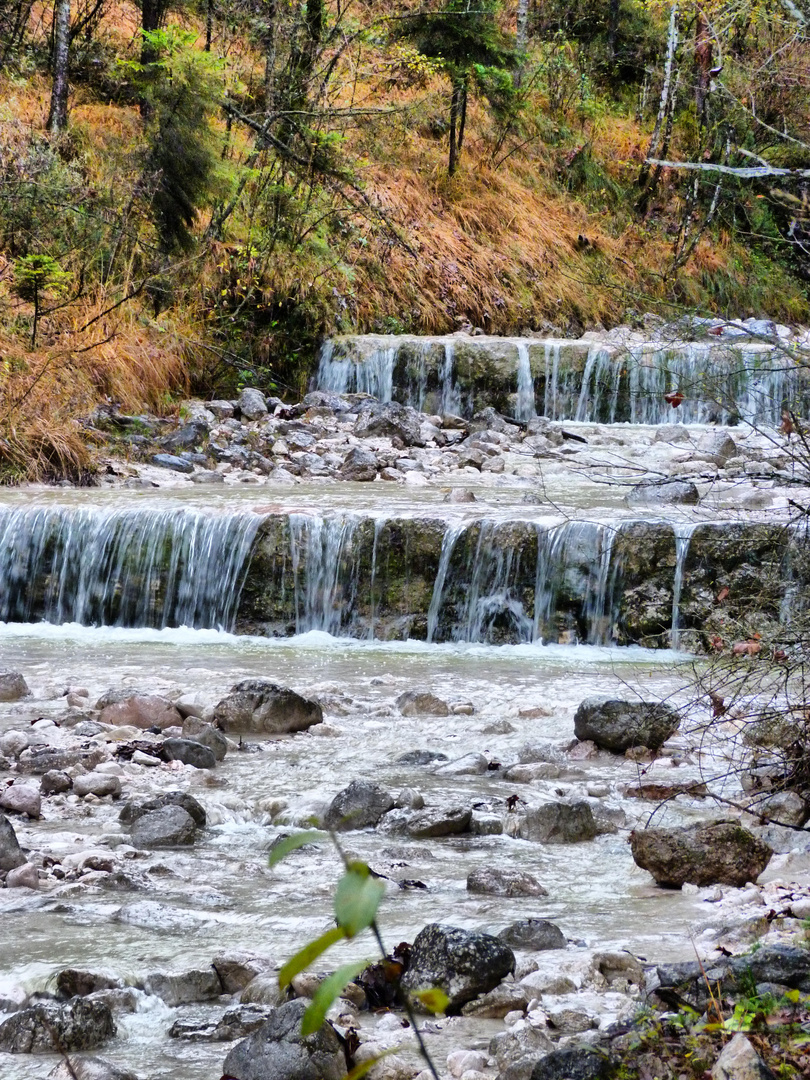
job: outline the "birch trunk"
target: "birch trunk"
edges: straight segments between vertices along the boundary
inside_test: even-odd
[[[53,85],[47,129],[57,135],[67,127],[69,85],[68,76],[70,32],[70,0],[56,0],[54,10],[54,22]]]

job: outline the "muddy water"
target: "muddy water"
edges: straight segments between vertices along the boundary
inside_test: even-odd
[[[581,792],[596,781],[611,785],[607,805],[624,808],[632,822],[649,814],[649,805],[622,800],[615,787],[638,778],[639,766],[616,759],[574,763],[582,771],[539,786],[505,782],[495,769],[481,776],[438,778],[426,767],[403,766],[395,760],[410,749],[428,748],[454,758],[475,749],[508,766],[527,741],[565,742],[573,737],[573,712],[584,695],[613,692],[677,697],[686,675],[675,654],[632,649],[355,643],[316,634],[280,641],[234,637],[212,631],[95,630],[69,626],[0,626],[1,666],[23,671],[38,700],[3,707],[0,731],[65,709],[57,696],[67,684],[88,687],[91,702],[109,686],[127,685],[160,693],[201,691],[214,702],[240,678],[259,675],[323,697],[331,738],[307,733],[273,740],[251,737],[256,752],[231,752],[213,773],[124,766],[124,795],[186,787],[205,805],[210,825],[193,848],[131,859],[125,866],[138,886],[112,891],[73,882],[39,894],[18,890],[0,892],[0,979],[11,977],[32,990],[47,988],[63,966],[110,967],[133,982],[153,970],[205,966],[224,948],[251,948],[283,962],[298,946],[329,928],[332,892],[340,866],[328,845],[300,851],[270,872],[266,852],[285,824],[303,824],[352,779],[364,776],[396,792],[405,785],[421,790],[427,802],[500,807],[509,795],[531,798],[539,789]],[[369,831],[346,834],[345,847],[385,875],[421,881],[427,888],[399,888],[390,881],[379,919],[387,943],[409,940],[430,920],[496,932],[518,917],[553,918],[569,937],[591,947],[618,946],[657,960],[691,955],[688,928],[700,915],[697,898],[651,888],[651,880],[630,858],[625,831],[572,846],[538,845],[504,835],[411,841]],[[204,1005],[171,1009],[144,994],[136,1013],[119,1017],[119,1038],[102,1053],[154,1080],[216,1080],[227,1046],[170,1041],[165,1036],[174,1019],[211,1012]],[[56,857],[96,847],[114,851],[129,842],[113,806],[47,802],[44,820],[16,826],[22,845]],[[480,865],[527,870],[542,880],[550,895],[541,899],[503,899],[466,893],[466,874]],[[426,687],[450,702],[472,702],[474,714],[405,719],[393,704],[400,692]],[[47,1075],[53,1059],[0,1056],[3,1080],[27,1080]],[[459,1046],[484,1042],[493,1022],[456,1021],[438,1038]],[[358,940],[334,951],[334,961],[373,955],[371,942]],[[672,821],[703,812],[697,804],[667,811]],[[484,728],[507,719],[515,731],[488,735]],[[696,774],[697,765],[665,769],[681,780]],[[518,711],[540,707],[549,715],[522,719]],[[123,916],[120,909],[147,902]]]

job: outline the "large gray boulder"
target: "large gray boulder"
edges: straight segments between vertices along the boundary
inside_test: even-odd
[[[0,702],[7,702],[16,701],[29,695],[30,691],[23,675],[19,672],[8,670],[0,670]]]
[[[196,824],[190,814],[180,806],[166,806],[159,809],[147,812],[133,822],[131,830],[132,843],[137,847],[149,848],[193,845],[196,833]]]
[[[14,828],[5,816],[0,813],[0,871],[9,871],[21,866],[27,861],[20,848]]]
[[[167,761],[178,761],[199,769],[210,769],[215,767],[217,759],[213,750],[196,740],[184,738],[171,738],[165,740],[161,747],[161,757]]]
[[[237,407],[241,414],[242,418],[250,421],[259,419],[266,415],[268,411],[265,395],[257,389],[248,387],[242,390],[237,403]]]
[[[563,949],[567,947],[567,939],[560,929],[550,921],[538,918],[530,918],[512,923],[498,934],[499,939],[505,942],[509,947],[534,951],[542,951],[554,949]]]
[[[226,732],[253,732],[277,734],[302,731],[323,721],[322,708],[316,700],[304,697],[292,690],[263,679],[246,679],[234,685],[231,692],[216,705],[214,715],[219,726]]]
[[[702,886],[721,884],[741,887],[750,882],[754,882],[767,866],[773,854],[772,848],[737,823],[724,821],[704,823],[685,827],[669,828],[649,828],[632,832],[630,837],[631,851],[636,864],[651,873],[659,885],[679,887],[686,883]]]
[[[101,708],[99,719],[100,723],[118,726],[133,726],[144,730],[151,727],[157,727],[162,730],[168,727],[182,725],[182,716],[169,700],[157,695],[131,694],[127,697],[102,705],[100,701],[97,707]],[[107,699],[113,695],[106,695]]]
[[[109,1005],[97,1000],[77,998],[66,1004],[44,1003],[24,1009],[14,1014],[0,1025],[0,1051],[11,1053],[51,1053],[58,1050],[69,1051],[95,1049],[117,1033]]]
[[[4,788],[0,789],[0,808],[35,819],[41,817],[41,795],[39,789],[34,784],[30,783],[16,783]]]
[[[227,1055],[223,1067],[223,1074],[243,1080],[341,1080],[347,1071],[343,1046],[333,1027],[327,1022],[313,1035],[302,1038],[300,1032],[302,1016],[308,1005],[306,1000],[296,999],[273,1010],[269,1018],[249,1037],[236,1045]]]
[[[92,794],[99,798],[110,796],[117,799],[121,794],[121,781],[117,776],[100,773],[88,773],[75,777],[73,784],[73,793],[80,797]]]
[[[776,1075],[762,1060],[749,1040],[742,1032],[738,1032],[723,1049],[711,1071],[712,1080],[776,1080]]]
[[[177,972],[155,972],[148,975],[143,985],[146,992],[161,998],[169,1007],[192,1003],[215,1000],[224,992],[217,972],[212,965],[207,968],[193,969]]]
[[[354,429],[354,433],[358,438],[375,437],[399,438],[407,446],[425,446],[425,441],[421,433],[422,415],[411,407],[394,402],[376,403],[361,415]]]
[[[169,806],[178,806],[185,810],[191,817],[196,825],[203,827],[206,823],[206,814],[202,805],[191,795],[187,792],[176,790],[163,793],[152,797],[142,802],[130,801],[123,806],[119,815],[119,821],[123,824],[131,824],[148,812],[160,809]]]
[[[375,480],[379,465],[376,455],[367,449],[360,447],[354,447],[347,454],[340,468],[340,475],[345,480],[360,482],[370,482]]]
[[[511,949],[496,937],[488,934],[434,923],[423,928],[414,940],[408,970],[402,978],[402,986],[410,995],[433,988],[440,988],[450,999],[446,1012],[457,1013],[465,1003],[493,989],[515,968],[515,958]],[[418,998],[413,1001],[418,1006]]]
[[[582,701],[575,714],[574,727],[576,737],[581,741],[592,741],[599,747],[618,753],[622,753],[632,747],[658,748],[677,731],[680,721],[678,713],[666,703],[635,701],[592,697]]]
[[[325,818],[325,827],[339,831],[345,831],[375,826],[385,814],[395,806],[395,798],[379,785],[361,780],[354,780],[349,786],[338,793],[330,805]]]
[[[518,829],[521,838],[540,843],[574,843],[592,840],[599,832],[590,804],[584,800],[550,802],[528,807]]]
[[[485,866],[472,871],[467,878],[467,892],[507,897],[532,896],[546,896],[549,892],[534,875],[521,871]],[[502,941],[502,935],[498,935]]]
[[[578,1047],[572,1046],[554,1050],[537,1061],[531,1073],[530,1080],[607,1080],[613,1074],[609,1055],[602,1050],[594,1047],[584,1046]]]

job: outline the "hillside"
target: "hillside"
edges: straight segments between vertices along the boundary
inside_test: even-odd
[[[551,331],[564,335],[635,320],[648,310],[713,312],[727,317],[767,315],[793,324],[808,319],[801,182],[644,167],[651,145],[667,160],[738,166],[806,166],[808,60],[803,26],[788,13],[740,4],[718,16],[628,0],[598,18],[583,5],[451,1],[445,6],[310,3],[291,7],[241,2],[169,8],[84,0],[70,10],[66,120],[54,119],[54,77],[59,65],[53,14],[66,8],[16,0],[0,10],[0,473],[7,484],[30,478],[89,478],[93,460],[80,422],[100,401],[170,415],[187,391],[222,395],[247,382],[292,399],[304,388],[321,338],[337,331],[447,332],[476,326],[489,333]]]

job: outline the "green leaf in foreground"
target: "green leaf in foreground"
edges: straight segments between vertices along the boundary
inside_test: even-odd
[[[344,930],[340,927],[335,927],[306,945],[280,968],[278,980],[280,989],[284,990],[296,975],[308,968],[331,945],[347,936]]]
[[[437,987],[433,987],[428,989],[416,992],[414,996],[422,1005],[425,1009],[434,1014],[444,1014],[450,1002],[448,995],[441,989]]]
[[[319,1030],[324,1021],[326,1013],[333,1002],[348,983],[368,966],[369,960],[364,960],[341,966],[320,984],[302,1018],[301,1033],[303,1037],[314,1033]]]
[[[360,862],[352,863],[337,885],[334,902],[334,909],[337,920],[347,937],[351,938],[372,924],[375,918],[379,904],[385,891],[385,886],[383,882],[371,876],[368,866]]]
[[[293,834],[285,838],[272,848],[269,858],[269,868],[275,866],[291,852],[307,844],[319,842],[328,839],[328,834],[318,830],[310,830],[305,832]]]

